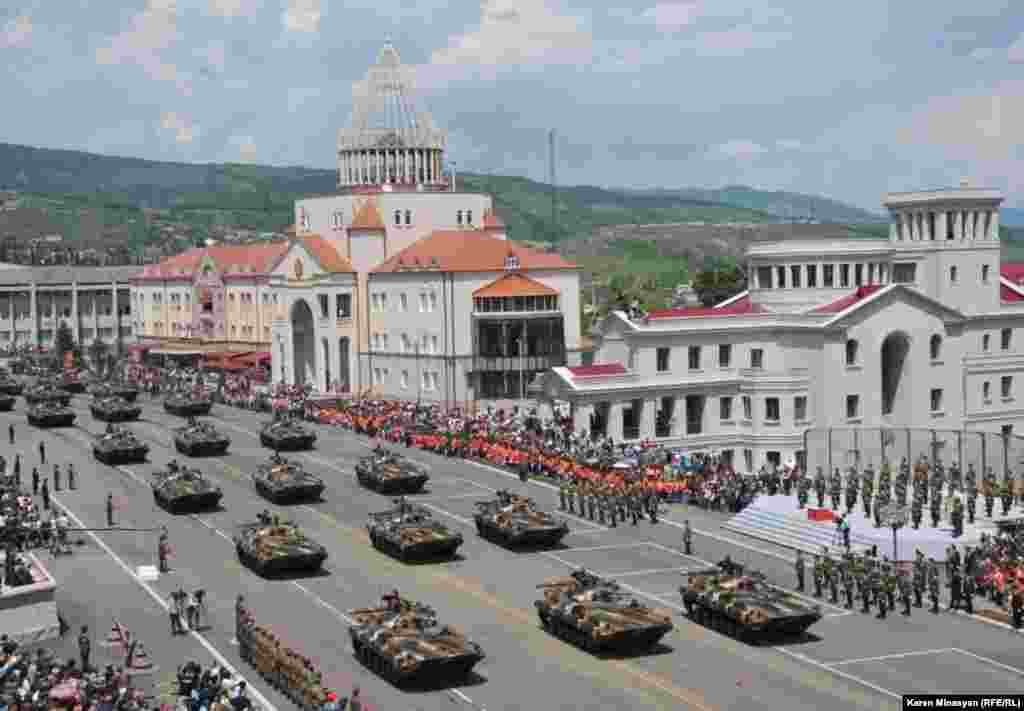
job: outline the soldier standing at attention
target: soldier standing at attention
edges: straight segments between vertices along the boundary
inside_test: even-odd
[[[1015,630],[1020,630],[1024,621],[1024,593],[1018,587],[1012,594],[1011,603],[1012,623]]]
[[[42,482],[42,488],[41,493],[43,501],[43,506],[44,510],[49,511],[50,509],[50,494],[49,489],[48,482],[45,478]]]
[[[900,596],[904,608],[902,614],[907,617],[911,616],[912,590],[910,575],[905,571],[899,574],[898,581]]]
[[[959,566],[953,566],[950,572],[950,587],[951,593],[950,610],[955,610],[959,609],[962,599],[962,579],[960,573]]]
[[[683,539],[684,554],[688,555],[692,555],[692,541],[693,535],[689,520],[684,520]]]
[[[843,580],[844,592],[846,600],[846,609],[853,609],[855,578],[852,558],[847,554],[844,558],[842,565],[843,567]]]
[[[45,446],[44,442],[40,441],[38,448],[39,453],[42,466],[46,464],[46,453]]]
[[[61,481],[60,468],[58,464],[55,464],[53,473],[54,491],[59,493],[61,490]]]
[[[914,606],[920,608],[924,607],[922,600],[926,583],[926,571],[924,558],[922,552],[916,550],[915,560],[913,564],[913,589],[915,601]]]
[[[566,491],[568,508],[569,513],[575,515],[575,495],[577,487],[574,481],[570,478],[568,482]]]
[[[838,592],[839,576],[833,560],[829,557],[825,557],[824,562],[824,574],[829,586],[831,604],[838,604]]]
[[[562,480],[559,486],[560,510],[564,512],[567,510],[567,491],[568,485],[566,481]]]
[[[114,527],[114,507],[112,494],[108,493],[108,496],[106,501],[106,505],[107,523],[108,527]]]
[[[822,590],[824,573],[824,566],[820,555],[815,554],[814,558],[813,571],[815,591],[814,593],[814,597],[821,598],[823,594]]]
[[[973,606],[973,600],[976,590],[975,580],[973,575],[965,564],[963,579],[963,600],[965,611],[970,615],[974,615]]]
[[[20,489],[21,487],[21,467],[20,452],[16,456],[13,469],[16,485]]]
[[[73,463],[68,463],[68,485],[70,490],[76,490],[75,472],[74,468]]]
[[[88,632],[88,626],[82,626],[78,641],[82,673],[85,674],[90,670],[90,663],[91,641]]]
[[[12,422],[9,426],[9,441],[10,445],[15,445],[15,428]]]
[[[40,475],[39,476],[38,468],[34,467],[32,473],[32,478],[33,496],[38,495],[39,491]]]
[[[797,552],[795,563],[795,572],[797,581],[796,590],[802,593],[805,589],[805,563],[803,553],[800,549]]]
[[[939,570],[937,564],[934,559],[929,559],[928,578],[929,595],[932,602],[932,614],[939,614],[939,597],[940,593],[939,576]]]

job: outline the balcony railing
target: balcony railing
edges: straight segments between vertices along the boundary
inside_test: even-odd
[[[478,354],[474,356],[474,371],[490,371],[547,370],[554,367],[564,366],[566,362],[564,353],[529,356],[489,356]]]

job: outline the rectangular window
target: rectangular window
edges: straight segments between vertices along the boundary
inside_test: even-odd
[[[438,301],[436,292],[430,292],[429,299],[430,306],[428,311],[432,312],[436,311]]]
[[[1009,350],[1011,345],[1012,332],[1012,328],[1002,328],[1001,331],[1001,346],[1002,350]]]
[[[730,421],[732,418],[732,406],[733,402],[732,397],[720,397],[720,421]]]
[[[983,283],[988,283],[990,275],[990,265],[982,265],[982,279]]]
[[[762,348],[753,348],[750,352],[750,368],[758,370],[763,369],[764,365],[764,353]]]
[[[916,263],[896,263],[893,268],[893,274],[892,279],[893,283],[916,283]]]
[[[863,285],[864,271],[864,264],[856,264],[854,269],[855,275],[855,285],[859,287]]]
[[[408,389],[408,381],[409,375],[407,370],[403,370],[401,373],[401,378],[400,383],[402,389]]]
[[[846,395],[846,419],[856,419],[859,415],[859,395]]]
[[[329,314],[329,296],[321,293],[318,297],[319,304],[321,312],[321,318],[328,318]]]
[[[1008,399],[1012,397],[1012,392],[1013,376],[1001,376],[1001,398]]]
[[[690,346],[688,349],[688,366],[690,370],[699,370],[701,365],[701,346]]]
[[[752,401],[750,396],[742,396],[743,418],[748,421],[752,419]]]
[[[794,265],[790,267],[790,283],[793,288],[801,288],[801,265]]]
[[[943,390],[940,388],[933,388],[930,392],[930,396],[931,412],[942,412],[943,396]]]
[[[807,396],[794,396],[794,418],[795,422],[803,422],[807,421]]]
[[[983,334],[982,339],[982,352],[989,352],[990,348],[990,334]]]
[[[776,423],[780,421],[780,405],[779,398],[773,397],[765,398],[765,421]]]
[[[731,360],[732,348],[731,344],[720,344],[718,348],[718,360],[720,368],[727,368],[731,367]]]
[[[772,271],[771,267],[758,267],[757,270],[758,288],[763,289],[768,289],[772,288]]]
[[[336,318],[340,319],[351,318],[351,294],[338,294],[336,297]]]
[[[823,266],[822,275],[823,287],[830,288],[834,286],[834,265],[830,264],[827,264]]]
[[[786,288],[786,274],[785,267],[780,266],[776,268],[776,288]]]
[[[840,284],[841,288],[848,288],[850,285],[850,264],[840,264]]]
[[[431,354],[437,354],[439,350],[438,345],[439,341],[438,336],[434,335],[431,338]]]
[[[405,312],[408,310],[408,295],[404,292],[400,294],[400,311]]]
[[[991,396],[990,389],[991,391],[991,383],[987,381],[983,383],[983,387],[982,391],[983,395],[983,401],[986,403],[990,402]]]
[[[753,472],[754,468],[753,463],[753,449],[744,449],[743,451],[744,457],[745,471],[749,472]]]
[[[812,264],[807,266],[807,286],[810,288],[817,288],[817,265]]]
[[[659,347],[656,354],[657,364],[657,372],[667,372],[669,369],[669,359],[670,349],[666,347]]]
[[[424,314],[427,310],[428,301],[426,292],[421,292],[419,296],[419,311]]]

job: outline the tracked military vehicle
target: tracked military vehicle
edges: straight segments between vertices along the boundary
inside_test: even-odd
[[[44,428],[53,427],[67,427],[72,426],[76,417],[74,411],[58,402],[50,401],[44,401],[31,405],[27,411],[28,423],[34,426]]]
[[[125,429],[108,425],[106,432],[96,438],[93,447],[94,458],[105,464],[110,465],[145,462],[149,451],[149,446],[142,442],[131,432]]]
[[[473,516],[478,533],[483,537],[511,546],[552,546],[557,544],[570,532],[566,521],[559,521],[552,514],[538,510],[533,499],[512,495],[506,491],[499,491],[495,499],[477,502],[478,512]]]
[[[299,464],[289,461],[274,454],[267,462],[259,466],[252,476],[254,486],[260,495],[276,504],[282,504],[298,501],[319,499],[325,488],[325,484],[322,479],[307,471]]]
[[[212,401],[204,396],[197,393],[181,392],[175,392],[168,395],[163,402],[165,411],[176,416],[189,417],[208,415],[212,408]]]
[[[24,390],[24,396],[27,403],[33,405],[45,402],[59,403],[61,405],[66,407],[70,404],[71,394],[56,387],[51,383],[39,383]]]
[[[111,383],[105,383],[101,382],[93,385],[88,388],[88,393],[97,399],[112,397],[118,397],[123,399],[130,403],[134,403],[137,399],[139,392],[138,388],[127,384]]]
[[[291,418],[281,418],[265,425],[260,432],[260,440],[262,445],[277,451],[296,451],[312,449],[316,440],[316,434],[296,420]]]
[[[622,652],[647,649],[658,643],[673,627],[670,611],[651,608],[613,581],[601,578],[584,570],[578,570],[565,577],[550,578],[537,587],[544,591],[544,598],[534,602],[542,625],[552,634],[590,652],[611,651]]]
[[[361,485],[379,493],[392,495],[417,493],[421,491],[429,479],[428,468],[399,454],[379,448],[371,454],[360,459],[355,466],[357,478]]]
[[[820,605],[809,605],[794,595],[767,584],[761,573],[740,574],[726,574],[721,568],[687,573],[687,584],[679,589],[688,615],[697,622],[744,641],[752,641],[768,638],[799,635],[823,617]]]
[[[429,511],[421,507],[412,506],[403,500],[398,500],[394,509],[370,515],[367,526],[370,539],[374,547],[404,562],[418,562],[452,557],[463,542],[461,533],[450,531],[447,527],[433,519]]]
[[[12,395],[0,393],[0,412],[8,412],[13,410],[16,401],[16,397]]]
[[[119,397],[110,397],[94,400],[90,405],[90,410],[94,418],[101,421],[115,423],[133,421],[140,417],[142,410],[141,406],[133,404]]]
[[[434,610],[427,606],[399,598],[381,607],[351,610],[348,614],[354,623],[349,628],[355,656],[367,667],[395,685],[411,685],[455,681],[463,678],[486,656],[479,645],[467,639],[461,631],[452,626],[439,624]]]
[[[185,513],[217,508],[223,496],[223,491],[198,470],[181,466],[172,460],[168,465],[166,470],[155,472],[152,486],[155,500],[158,505],[172,513]]]
[[[208,423],[200,423],[191,418],[188,425],[174,430],[174,443],[177,451],[190,457],[223,455],[227,451],[231,440]]]
[[[15,396],[21,395],[25,387],[19,382],[11,378],[7,375],[0,376],[0,394]]]
[[[241,562],[258,574],[265,575],[319,570],[328,556],[326,548],[306,536],[296,524],[289,522],[282,522],[265,516],[257,523],[242,526],[234,538],[237,553]]]

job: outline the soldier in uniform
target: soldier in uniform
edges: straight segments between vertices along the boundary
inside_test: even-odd
[[[986,517],[991,518],[993,514],[994,500],[996,485],[995,477],[992,471],[991,467],[986,467],[983,478],[983,494],[985,498]]]
[[[831,557],[826,556],[824,559],[824,575],[828,585],[830,593],[830,600],[832,604],[838,604],[839,574],[835,564]]]
[[[898,578],[898,582],[901,600],[904,608],[902,614],[907,617],[911,616],[912,590],[910,575],[903,571]]]
[[[684,552],[687,556],[692,554],[692,535],[693,537],[691,526],[688,519],[684,521],[683,536],[683,542]]]
[[[896,481],[896,500],[899,505],[906,506],[908,488],[910,481],[910,466],[906,457],[902,457]]]
[[[950,610],[955,610],[959,609],[962,599],[962,580],[958,566],[954,566],[951,571],[950,580]]]
[[[855,508],[857,501],[858,489],[858,478],[854,469],[851,466],[851,471],[848,473],[846,481],[845,501],[846,511],[848,515]]]
[[[942,496],[940,491],[937,489],[932,492],[932,496],[930,502],[930,512],[933,527],[938,527],[941,519],[941,510]]]
[[[895,593],[895,579],[890,573],[879,570],[877,576],[877,586],[875,595],[879,610],[877,617],[879,619],[885,619]]]
[[[854,561],[848,552],[844,557],[841,570],[843,570],[843,584],[846,601],[846,609],[853,609],[855,578]]]
[[[953,494],[963,489],[962,474],[957,462],[955,460],[951,466],[949,472],[950,493]]]
[[[803,509],[807,504],[809,496],[810,481],[807,477],[800,474],[797,483],[798,507],[799,509]]]
[[[940,458],[937,457],[931,472],[931,479],[930,483],[932,491],[941,495],[945,488],[946,482],[946,472]]]
[[[869,465],[863,474],[862,483],[862,497],[865,517],[871,517],[872,511],[872,502],[874,487],[874,472]]]
[[[1024,592],[1017,586],[1012,594],[1011,601],[1011,607],[1012,623],[1015,630],[1020,630],[1024,619]]]
[[[617,520],[618,516],[617,495],[614,489],[609,488],[606,495],[606,502],[608,509],[609,525],[613,528],[617,527]]]
[[[879,472],[878,481],[878,490],[876,494],[876,498],[880,507],[884,507],[891,502],[892,494],[892,468],[887,459],[883,459]]]
[[[657,492],[653,487],[647,492],[647,502],[651,523],[655,525],[658,521],[657,514],[658,516],[659,498]]]
[[[805,564],[803,552],[798,549],[794,566],[797,581],[796,590],[802,593],[805,589]]]
[[[939,614],[939,597],[940,593],[939,576],[939,569],[937,564],[934,559],[929,559],[928,576],[928,585],[930,598],[932,602],[932,610],[933,614]]]
[[[978,492],[976,481],[973,477],[969,477],[966,488],[967,510],[968,523],[973,525],[975,521]]]
[[[824,579],[824,565],[820,555],[814,555],[813,573],[814,585],[815,588],[814,597],[818,598],[822,598],[822,590]]]
[[[927,573],[925,562],[922,552],[918,550],[916,553],[913,565],[913,581],[914,607],[923,608],[923,599],[924,590],[926,585]]]
[[[839,509],[841,500],[842,490],[842,479],[840,471],[838,467],[836,467],[833,472],[830,479],[829,485],[831,501],[831,506],[834,511]]]
[[[814,479],[814,486],[817,498],[818,507],[823,509],[826,491],[826,479],[824,475],[822,467],[818,465]]]
[[[963,505],[959,497],[953,498],[953,506],[951,515],[953,527],[953,537],[958,538],[963,535],[964,523],[964,516]]]
[[[560,510],[564,512],[567,511],[567,496],[568,484],[564,479],[560,483],[559,488]]]
[[[1006,477],[1000,487],[1000,496],[1003,516],[1008,516],[1013,502],[1013,484],[1012,475],[1007,471]]]
[[[595,517],[596,497],[596,491],[595,486],[592,482],[588,482],[586,486],[586,493],[585,493],[587,504],[588,516],[589,520],[594,521]]]
[[[963,580],[963,600],[965,611],[969,614],[973,614],[973,599],[976,592],[976,587],[974,575],[965,561]]]
[[[915,482],[915,486],[914,493],[911,505],[911,511],[912,525],[915,530],[919,529],[923,515],[923,509],[924,501],[922,493],[922,488],[919,484]]]
[[[633,525],[637,525],[643,514],[642,509],[642,501],[640,495],[640,491],[638,487],[634,488],[634,489],[630,499],[631,503],[631,510],[633,522]]]
[[[604,524],[605,522],[607,506],[607,493],[603,487],[600,487],[595,490],[596,505],[598,514],[598,520],[600,524]]]

